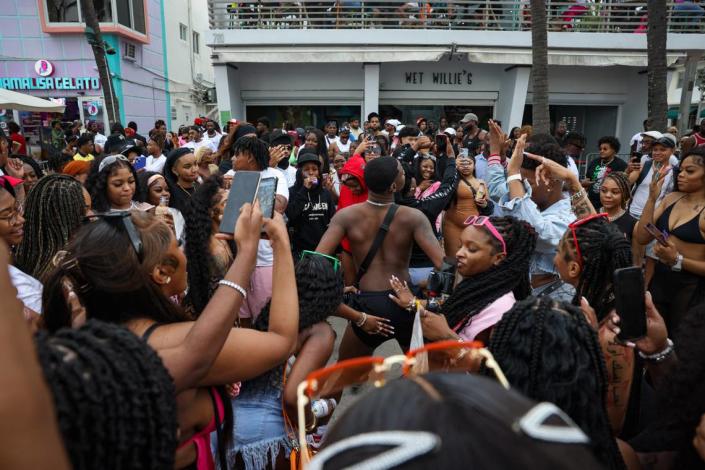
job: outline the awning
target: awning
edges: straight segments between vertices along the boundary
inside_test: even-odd
[[[646,67],[648,61],[646,51],[611,51],[601,52],[586,50],[569,50],[551,49],[548,53],[548,65],[573,66],[613,66],[617,65],[626,66]],[[465,47],[457,47],[457,53],[467,53],[469,62],[505,64],[532,65],[532,52],[530,48],[499,48]],[[672,65],[685,54],[670,53],[667,56],[667,67]]]
[[[52,112],[63,113],[65,109],[65,105],[60,105],[45,99],[5,89],[0,88],[0,109],[11,109],[23,111],[48,112]]]

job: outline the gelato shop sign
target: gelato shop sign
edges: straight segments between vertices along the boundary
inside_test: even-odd
[[[95,90],[100,89],[100,80],[96,77],[61,77],[51,76],[54,70],[53,65],[48,61],[42,59],[36,62],[34,67],[37,77],[0,77],[0,88],[15,90]]]

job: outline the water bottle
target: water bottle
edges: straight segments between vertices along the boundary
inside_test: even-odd
[[[163,218],[165,215],[169,214],[169,210],[167,201],[168,201],[166,196],[162,196],[161,195],[159,204],[155,209],[155,215]]]
[[[337,405],[337,401],[332,398],[330,399],[320,399],[313,402],[311,408],[313,413],[316,418],[322,418],[331,414]]]

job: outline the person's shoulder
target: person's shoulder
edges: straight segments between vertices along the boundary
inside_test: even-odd
[[[612,163],[612,166],[614,170],[618,171],[622,171],[628,167],[627,163],[623,160],[617,157],[616,156]]]
[[[674,203],[685,196],[686,194],[682,192],[678,192],[674,191],[669,193],[664,196],[661,202],[661,205],[665,207],[670,205]]]

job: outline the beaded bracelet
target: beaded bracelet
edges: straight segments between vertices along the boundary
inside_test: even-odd
[[[367,314],[364,312],[360,312],[362,313],[362,317],[360,321],[359,322],[355,322],[355,325],[360,328],[365,324],[367,319]]]
[[[668,357],[669,355],[673,353],[674,349],[674,345],[673,341],[669,338],[667,338],[667,346],[660,352],[654,354],[648,355],[645,354],[640,351],[638,351],[639,356],[644,359],[648,361],[657,363],[662,361]]]
[[[219,286],[220,285],[226,286],[231,288],[240,293],[243,297],[243,299],[247,299],[247,293],[245,289],[241,286],[233,282],[223,279],[218,282]]]

